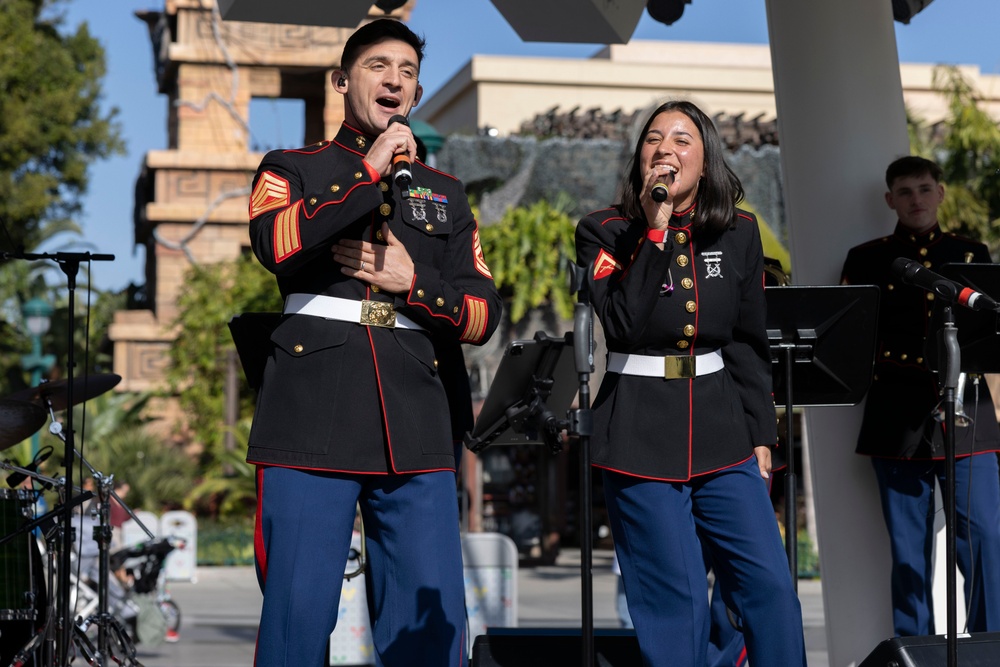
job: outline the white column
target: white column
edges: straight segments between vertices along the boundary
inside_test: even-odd
[[[794,285],[836,284],[848,248],[891,230],[894,219],[884,202],[884,170],[890,161],[909,152],[905,115],[890,2],[886,1],[842,0],[835,2],[803,2],[799,0],[766,0],[777,102],[777,113]],[[862,408],[808,408],[806,416],[810,447],[810,466],[815,502],[830,667],[844,667],[860,663],[880,641],[892,635],[888,577],[890,560],[874,475],[867,459],[854,454]]]

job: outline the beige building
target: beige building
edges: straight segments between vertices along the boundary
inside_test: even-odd
[[[625,45],[610,45],[588,59],[476,55],[432,97],[423,101],[413,115],[435,126],[441,134],[473,133],[479,128],[494,127],[502,136],[517,131],[523,122],[558,106],[560,110],[600,108],[609,113],[617,108],[629,113],[674,96],[692,100],[708,113],[775,119],[776,107],[770,48],[766,45],[641,41],[635,40]],[[940,121],[948,113],[943,98],[932,91],[933,64],[901,64],[900,72],[907,108],[928,123]],[[1000,117],[1000,76],[980,73],[978,67],[964,66],[959,70],[984,97],[984,107],[995,117]]]

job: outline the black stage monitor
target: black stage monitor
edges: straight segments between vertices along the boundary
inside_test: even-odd
[[[853,406],[862,400],[870,384],[874,360],[878,302],[878,288],[874,286],[850,286],[794,286],[765,288],[767,307],[766,327],[772,358],[774,400],[777,405],[788,404],[786,394],[788,385],[786,359],[792,357],[792,403],[796,406]]]
[[[533,340],[516,340],[508,344],[472,432],[466,434],[465,445],[475,453],[491,445],[546,444],[555,447],[552,437],[556,421],[565,420],[569,408],[579,388],[575,368],[571,333],[557,338],[538,331]]]

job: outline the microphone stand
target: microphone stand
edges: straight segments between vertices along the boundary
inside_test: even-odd
[[[64,463],[66,474],[65,486],[68,496],[73,488],[74,439],[73,422],[73,386],[75,362],[75,301],[76,279],[82,261],[114,261],[114,255],[88,253],[57,252],[53,253],[3,253],[3,259],[54,260],[67,277],[68,296],[67,359],[67,409]],[[58,665],[70,665],[71,634],[73,624],[71,616],[71,548],[64,548],[59,566],[59,595],[63,612],[58,621]],[[64,545],[73,544],[72,504],[67,497],[63,510],[62,522]]]
[[[592,493],[590,447],[590,438],[593,433],[593,415],[590,405],[589,379],[593,368],[593,317],[584,269],[572,264],[575,268],[573,280],[578,288],[578,298],[574,308],[574,324],[573,337],[575,366],[579,379],[579,409],[570,412],[570,431],[579,435],[580,459],[581,524],[580,529],[581,553],[581,601],[582,621],[581,630],[583,667],[593,667],[595,658],[593,623],[592,540],[591,536],[592,516]]]
[[[961,363],[961,355],[952,307],[949,303],[943,307],[943,324],[939,334],[939,347],[943,354],[943,370],[940,381],[942,389],[945,417],[944,426],[945,430],[944,439],[946,458],[946,486],[945,491],[946,521],[946,584],[947,610],[947,631],[946,642],[948,667],[957,666],[956,561],[955,525],[957,524],[955,478],[956,459],[955,454],[955,403]]]

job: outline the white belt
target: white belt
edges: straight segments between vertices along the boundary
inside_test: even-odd
[[[674,355],[656,356],[620,353],[612,351],[608,353],[607,371],[621,374],[678,379],[707,375],[721,370],[725,367],[721,351],[717,350],[699,355]]]
[[[283,314],[298,314],[356,323],[360,325],[423,330],[423,328],[402,314],[398,314],[391,303],[367,300],[356,300],[320,295],[300,293],[293,293],[286,297]]]

